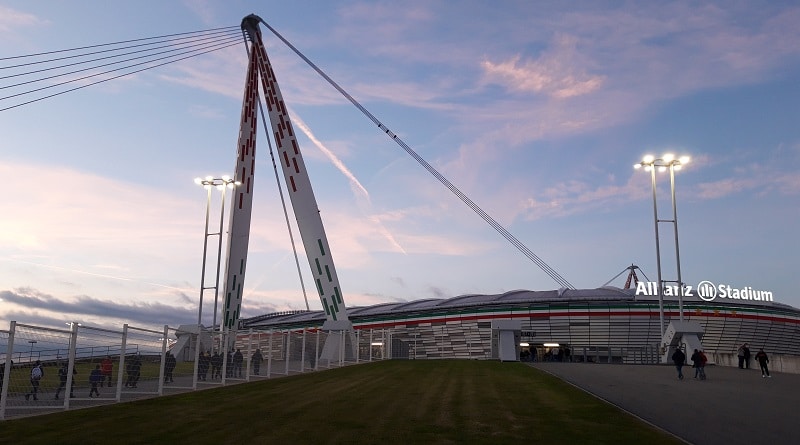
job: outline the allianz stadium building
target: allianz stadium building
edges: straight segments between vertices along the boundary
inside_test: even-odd
[[[596,289],[537,291],[518,290],[496,295],[465,295],[447,299],[430,299],[348,308],[349,317],[356,332],[379,332],[386,357],[396,359],[435,359],[439,358],[498,359],[498,333],[510,324],[514,327],[515,359],[551,359],[551,352],[570,350],[569,360],[610,363],[657,363],[662,360],[660,321],[666,326],[679,319],[679,301],[677,297],[663,296],[663,316],[658,297],[643,290],[603,287]],[[772,301],[772,296],[744,291],[737,298],[717,298],[707,301],[695,296],[683,296],[684,321],[698,322],[703,329],[702,345],[711,362],[721,365],[737,366],[737,347],[748,342],[753,353],[762,348],[771,356],[770,367],[778,371],[800,372],[800,309]],[[322,310],[270,314],[242,320],[244,329],[279,331],[319,330],[327,317]]]

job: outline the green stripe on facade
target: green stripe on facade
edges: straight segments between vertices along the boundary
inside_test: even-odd
[[[322,256],[325,256],[325,250],[323,246],[322,241],[321,239],[318,239],[318,244],[320,252]]]
[[[330,310],[328,306],[327,300],[324,296],[322,299],[323,307],[325,310],[326,315],[330,315]]]
[[[324,294],[321,283],[322,282],[318,279],[316,279],[317,289],[318,287],[318,292],[320,296],[323,296]]]
[[[245,261],[243,258],[240,262],[240,265],[239,274],[244,274],[245,262]]]
[[[327,276],[329,282],[332,282],[332,277],[329,268],[326,264],[325,269]]]
[[[319,258],[315,258],[315,261],[318,272],[318,275],[321,275],[322,273],[322,271],[320,263]]]
[[[338,306],[337,302],[335,298],[333,298],[333,302],[332,300],[334,312],[337,313],[339,312]]]
[[[344,304],[343,303],[338,287],[334,286],[334,290],[335,296],[337,300],[340,304]]]

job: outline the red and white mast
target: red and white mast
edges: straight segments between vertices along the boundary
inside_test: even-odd
[[[224,326],[228,329],[235,329],[239,320],[245,274],[251,218],[253,184],[255,161],[256,122],[258,103],[258,80],[260,78],[279,160],[305,250],[314,278],[316,288],[328,321],[342,329],[350,323],[330,249],[311,184],[288,112],[263,43],[259,26],[262,21],[258,16],[250,15],[242,20],[242,28],[251,42],[247,77],[241,118],[235,179],[242,183],[237,189],[231,209],[227,263],[225,281]]]

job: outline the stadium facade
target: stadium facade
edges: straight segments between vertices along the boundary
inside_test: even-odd
[[[355,330],[363,332],[381,330],[386,342],[378,342],[390,359],[428,359],[447,358],[498,359],[498,332],[505,323],[512,322],[518,326],[515,338],[517,357],[543,359],[556,350],[570,349],[572,361],[585,361],[631,363],[656,363],[663,360],[661,319],[665,327],[679,319],[679,298],[668,290],[663,297],[663,317],[657,295],[644,282],[635,289],[605,287],[594,289],[566,289],[547,291],[516,290],[496,295],[465,295],[447,299],[429,299],[347,308]],[[772,368],[779,371],[800,372],[800,309],[774,301],[772,294],[745,288],[701,296],[698,291],[682,297],[685,321],[696,322],[703,328],[702,345],[711,362],[721,365],[736,366],[738,346],[748,342],[753,353],[762,348],[770,355]],[[244,329],[279,331],[318,330],[322,327],[327,315],[321,310],[270,314],[241,320]]]

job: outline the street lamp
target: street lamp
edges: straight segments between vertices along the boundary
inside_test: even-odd
[[[680,169],[691,160],[687,155],[677,158],[672,153],[668,153],[659,158],[649,155],[644,156],[641,162],[634,165],[636,169],[643,168],[651,174],[654,215],[658,281],[657,288],[659,303],[660,331],[663,339],[664,332],[663,282],[675,282],[662,279],[661,258],[659,232],[659,223],[664,222],[672,223],[674,228],[675,254],[676,258],[679,305],[679,320],[684,322],[683,299],[683,284],[681,274],[677,217],[677,212],[675,194],[675,180],[674,172]],[[669,171],[670,177],[670,184],[673,218],[659,221],[656,197],[656,169],[660,172]]]
[[[205,227],[201,281],[201,286],[199,300],[197,331],[197,338],[195,348],[195,369],[193,375],[193,386],[196,388],[199,362],[203,300],[205,290],[213,288],[206,285],[206,268],[208,244],[208,238],[211,236],[218,236],[217,257],[217,261],[214,285],[214,309],[213,314],[212,331],[215,329],[216,323],[219,289],[219,282],[222,248],[222,239],[224,219],[225,197],[227,188],[233,189],[242,183],[233,179],[226,175],[222,175],[219,179],[209,175],[204,178],[195,178],[194,182],[207,190],[207,201],[205,217]],[[209,233],[209,224],[211,201],[211,194],[214,187],[221,192],[220,217],[218,231],[215,233]]]
[[[204,178],[195,178],[194,182],[199,185],[203,186],[207,191],[207,203],[205,217],[205,232],[201,280],[200,303],[198,314],[198,328],[201,323],[204,291],[212,287],[205,287],[205,280],[208,240],[209,236],[218,236],[217,263],[214,290],[215,288],[215,296],[212,329],[216,326],[219,280],[222,246],[222,235],[224,219],[224,213],[226,189],[233,189],[242,183],[233,179],[226,175],[222,175],[219,179],[209,175]],[[209,233],[209,222],[211,202],[211,192],[214,187],[221,192],[221,201],[219,227],[218,232],[214,233]]]
[[[33,349],[35,344],[39,342],[36,340],[29,340],[28,342],[30,345],[30,350],[29,357],[30,357],[29,361],[33,362]]]

